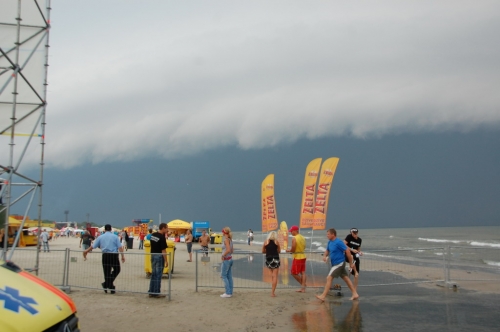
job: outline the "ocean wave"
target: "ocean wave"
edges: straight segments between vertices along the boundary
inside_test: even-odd
[[[317,249],[317,250],[322,251],[326,251],[326,248],[325,248],[321,246],[320,245]]]
[[[413,261],[417,258],[412,256],[407,256],[389,255],[379,254],[367,252],[363,252],[363,255],[366,256],[374,256],[379,258],[383,258],[393,260],[409,261]]]
[[[322,245],[322,243],[320,242],[312,242],[312,244],[318,246],[318,247]]]
[[[500,267],[500,262],[492,261],[484,260],[484,263],[488,264],[486,265],[496,266]]]
[[[486,243],[474,241],[473,241],[469,243],[471,244],[469,245],[474,246],[491,247],[496,248],[500,248],[500,244],[496,243]]]
[[[437,239],[419,238],[418,239],[418,240],[423,241],[431,242],[442,243],[451,243],[458,244],[464,241],[457,240],[453,240]]]

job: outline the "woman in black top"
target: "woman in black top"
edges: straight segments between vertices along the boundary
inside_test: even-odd
[[[280,263],[279,254],[281,250],[279,242],[277,240],[277,234],[274,230],[268,234],[267,240],[263,243],[262,252],[266,254],[266,266],[271,270],[272,276],[272,288],[271,297],[275,297],[275,291],[277,284],[278,278],[278,274]]]

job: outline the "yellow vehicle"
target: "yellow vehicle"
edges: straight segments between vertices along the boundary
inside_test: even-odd
[[[0,260],[0,328],[2,332],[59,331],[74,332],[79,330],[76,306],[69,296],[54,286],[23,270],[13,263]]]
[[[170,273],[174,273],[175,254],[175,250],[176,250],[174,241],[170,240],[166,240],[167,244],[167,248],[166,250],[168,262],[168,267],[164,268],[163,274],[167,275]],[[151,258],[151,246],[149,240],[144,240],[144,250],[146,254],[144,262],[144,266],[147,278],[150,278],[152,273]]]

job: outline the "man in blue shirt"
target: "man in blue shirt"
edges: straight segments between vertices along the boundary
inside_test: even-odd
[[[353,258],[345,243],[336,237],[336,229],[332,228],[327,231],[327,237],[329,240],[323,259],[326,263],[329,255],[332,266],[326,279],[326,282],[324,290],[322,294],[316,296],[319,300],[324,301],[331,287],[332,282],[334,278],[339,277],[345,281],[352,293],[351,301],[360,297],[351,282],[346,271],[346,257],[351,267],[354,266]]]
[[[114,281],[120,272],[121,268],[120,265],[118,252],[122,253],[121,254],[123,264],[125,262],[125,258],[122,245],[116,235],[112,233],[112,228],[110,224],[105,224],[105,233],[98,237],[89,248],[82,253],[85,259],[88,252],[95,248],[100,248],[102,251],[102,264],[105,281],[101,284],[106,294],[109,289],[111,294],[115,294],[115,290]]]

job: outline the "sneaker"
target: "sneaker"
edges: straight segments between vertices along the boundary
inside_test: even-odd
[[[231,298],[232,296],[232,295],[224,293],[225,294],[220,295],[221,298]]]
[[[164,298],[167,296],[164,294],[149,294],[149,298]]]

